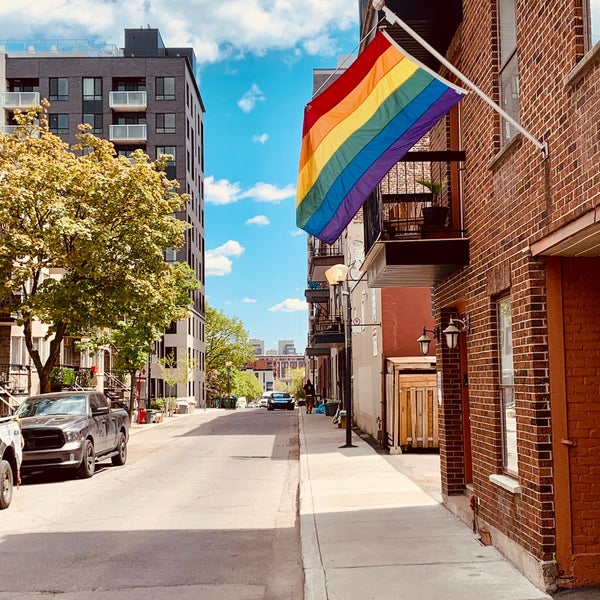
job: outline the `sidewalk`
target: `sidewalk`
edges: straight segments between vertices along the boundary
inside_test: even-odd
[[[320,414],[306,414],[302,408],[299,412],[301,456],[300,519],[305,580],[305,600],[481,600],[551,600],[550,596],[536,588],[493,547],[480,544],[469,527],[453,515],[431,495],[412,481],[356,434],[352,435],[355,448],[340,448],[345,442],[345,431],[334,426],[330,417]]]

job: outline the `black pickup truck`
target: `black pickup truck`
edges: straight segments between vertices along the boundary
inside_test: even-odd
[[[21,469],[23,473],[56,468],[73,468],[79,477],[88,478],[94,474],[96,461],[111,458],[113,465],[124,465],[126,461],[129,432],[129,415],[123,408],[111,408],[109,401],[103,393],[92,391],[69,391],[31,396],[18,408],[17,415],[21,420],[22,434],[24,439],[23,458]]]

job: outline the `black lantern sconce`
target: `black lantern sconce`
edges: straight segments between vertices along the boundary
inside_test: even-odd
[[[426,356],[429,352],[430,344],[432,339],[439,340],[439,327],[436,326],[434,330],[429,330],[423,327],[423,332],[421,336],[416,340],[419,344],[421,353]],[[426,333],[430,333],[434,336],[431,338]]]
[[[470,324],[470,318],[467,314],[463,320],[454,318],[451,317],[448,325],[442,332],[445,336],[446,340],[446,344],[449,349],[456,349],[458,346],[459,336],[462,329],[468,333],[471,331]],[[424,327],[422,335],[416,340],[419,344],[421,353],[426,356],[429,352],[431,340],[434,339],[439,340],[440,336],[439,327],[436,326],[434,330],[429,330]],[[434,338],[428,337],[428,333],[432,334]]]

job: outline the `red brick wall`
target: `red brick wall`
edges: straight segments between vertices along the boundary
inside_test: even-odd
[[[553,561],[555,548],[551,432],[544,257],[530,257],[530,245],[600,204],[600,60],[591,66],[576,83],[567,85],[564,81],[583,54],[580,2],[569,0],[517,0],[521,124],[537,138],[549,141],[550,157],[544,161],[539,150],[525,137],[499,155],[499,117],[474,93],[461,102],[461,144],[467,156],[463,177],[463,193],[466,233],[470,240],[470,265],[435,288],[435,308],[443,329],[447,324],[448,310],[462,303],[471,318],[472,332],[466,337],[470,396],[474,491],[481,499],[480,518],[494,526],[541,561]],[[519,455],[519,480],[523,494],[512,494],[489,482],[489,474],[502,472],[501,431],[496,330],[494,303],[498,295],[511,295],[513,311],[513,331]],[[497,50],[494,1],[464,0],[464,21],[453,43],[452,62],[494,100],[498,101]],[[444,492],[459,493],[463,454],[460,444],[461,426],[457,360],[443,349],[437,358],[443,367],[443,405],[440,417]],[[599,472],[598,439],[591,439],[576,467],[582,469],[575,490],[581,502],[593,500],[600,506],[600,488],[595,474]],[[588,528],[593,525],[597,541],[599,528],[598,514],[591,510],[583,511],[574,540],[578,549],[597,551]],[[598,345],[596,337],[596,354],[588,359],[590,374],[574,367],[571,388],[582,394],[581,386],[595,385],[598,406]],[[588,294],[586,309],[578,314],[580,328],[587,318],[597,333],[600,310],[599,295]],[[432,142],[446,138],[446,129],[431,133]],[[598,415],[579,405],[581,420]],[[584,466],[596,473],[586,475]]]

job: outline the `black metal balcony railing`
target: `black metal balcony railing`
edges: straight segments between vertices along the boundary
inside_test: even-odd
[[[26,365],[10,364],[0,364],[0,386],[10,394],[18,394],[29,393],[31,389],[31,367]]]
[[[330,245],[311,236],[309,238],[309,257],[312,258],[325,257],[338,256],[343,254],[341,242],[337,241]]]
[[[365,252],[369,250],[377,240],[395,241],[436,237],[459,237],[463,234],[460,229],[460,201],[458,191],[458,162],[464,159],[464,152],[410,152],[388,173],[378,188],[365,203],[363,210],[365,233]],[[437,220],[430,220],[432,211],[438,211]],[[449,160],[426,160],[432,157],[447,157]]]

